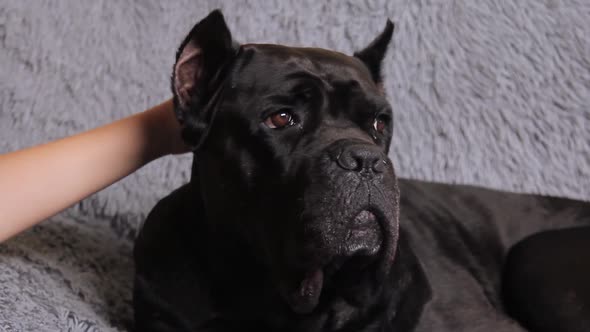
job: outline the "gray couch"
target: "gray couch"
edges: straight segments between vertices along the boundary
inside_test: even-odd
[[[453,183],[467,183],[514,191],[590,199],[590,3],[586,0],[468,1],[420,1],[416,0],[332,1],[167,1],[145,0],[118,2],[103,0],[20,1],[0,0],[0,154],[92,128],[144,109],[169,97],[169,77],[176,47],[193,24],[214,8],[222,8],[237,40],[252,42],[269,42],[326,47],[349,53],[365,45],[383,26],[387,16],[396,22],[394,41],[385,66],[386,88],[395,112],[395,134],[391,151],[399,176]],[[140,224],[155,202],[189,178],[190,155],[160,159],[120,182],[0,246],[0,331],[123,331],[131,322],[132,242]]]

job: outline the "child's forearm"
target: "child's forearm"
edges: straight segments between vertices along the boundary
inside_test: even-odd
[[[171,100],[149,110],[89,131],[49,143],[0,156],[0,242],[68,207],[82,199],[104,188],[131,173],[152,160],[172,152],[182,152],[179,136],[180,131],[174,117]]]

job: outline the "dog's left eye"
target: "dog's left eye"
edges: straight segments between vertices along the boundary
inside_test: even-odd
[[[283,128],[294,125],[295,123],[293,115],[287,111],[280,111],[275,113],[274,113],[269,116],[264,120],[264,124],[269,128],[274,129],[278,129]]]
[[[373,127],[377,133],[383,133],[387,126],[389,122],[389,119],[387,115],[381,114],[376,117],[373,124]]]

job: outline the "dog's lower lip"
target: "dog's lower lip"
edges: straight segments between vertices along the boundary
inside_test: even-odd
[[[380,212],[369,208],[365,208],[356,214],[350,223],[348,234],[343,242],[340,253],[334,257],[324,265],[324,269],[325,275],[328,280],[332,280],[335,275],[340,273],[343,267],[347,267],[348,273],[359,274],[367,266],[379,259],[379,253],[382,248],[383,237],[379,219],[381,216]]]
[[[376,217],[374,213],[367,209],[365,209],[358,213],[353,220],[353,227],[361,227],[366,225],[367,223],[376,222]]]
[[[352,256],[357,255],[372,256],[378,252],[382,243],[382,228],[378,219],[377,215],[381,215],[377,212],[373,212],[370,208],[365,208],[356,214],[355,216],[349,224],[348,233],[343,243],[343,255]]]

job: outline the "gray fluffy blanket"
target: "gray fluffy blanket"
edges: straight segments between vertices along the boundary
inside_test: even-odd
[[[0,0],[0,154],[92,128],[144,109],[169,97],[169,77],[176,47],[195,22],[215,8],[222,8],[237,40],[245,42],[274,42],[295,45],[310,45],[350,52],[367,44],[384,25],[387,16],[396,22],[395,40],[385,66],[386,87],[395,112],[395,133],[391,153],[400,176],[456,183],[468,183],[509,190],[590,199],[590,0],[473,1],[469,0],[265,1],[159,1]],[[156,201],[188,179],[190,155],[158,160],[133,175],[0,246],[0,331],[123,331],[131,320],[132,242],[139,225]]]

